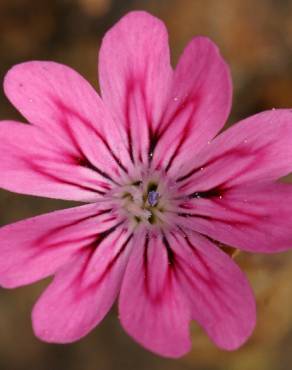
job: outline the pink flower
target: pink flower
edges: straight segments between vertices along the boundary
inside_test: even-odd
[[[0,125],[0,186],[13,192],[85,202],[89,204],[36,217],[3,227],[0,231],[0,282],[3,287],[12,288],[31,283],[54,274],[54,279],[37,302],[32,315],[34,331],[39,338],[49,342],[72,342],[84,336],[102,320],[119,295],[120,320],[125,330],[143,346],[163,356],[178,357],[190,350],[189,321],[196,320],[218,347],[229,350],[236,349],[246,341],[255,326],[256,315],[255,302],[249,283],[235,263],[220,247],[220,242],[247,251],[269,253],[283,251],[292,247],[291,185],[276,182],[292,170],[292,114],[290,110],[271,110],[248,118],[216,137],[226,121],[231,106],[231,83],[229,70],[214,44],[204,37],[194,38],[185,49],[174,72],[170,65],[167,33],[161,21],[144,12],[131,12],[120,21],[104,36],[99,57],[99,76],[102,99],[84,79],[69,67],[52,62],[28,62],[13,67],[6,76],[4,86],[7,97],[31,124],[3,121]]]

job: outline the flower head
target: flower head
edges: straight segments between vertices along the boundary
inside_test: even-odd
[[[13,67],[6,76],[4,86],[6,95],[30,124],[4,121],[0,123],[0,186],[13,192],[85,202],[89,204],[36,217],[3,227],[0,231],[0,285],[9,288],[25,285],[54,274],[54,279],[35,305],[32,316],[34,331],[39,338],[49,342],[72,342],[84,336],[102,320],[118,296],[121,323],[127,332],[145,347],[161,355],[175,357],[183,355],[190,349],[189,322],[195,319],[219,347],[230,350],[237,348],[245,342],[252,332],[256,318],[255,302],[249,283],[235,263],[221,248],[222,243],[247,251],[268,253],[286,250],[292,246],[291,186],[277,181],[292,170],[292,114],[290,110],[271,110],[248,118],[217,136],[229,114],[231,102],[231,82],[229,70],[214,44],[205,37],[196,37],[186,47],[174,71],[170,65],[167,33],[161,21],[144,12],[132,12],[120,20],[105,36],[100,49],[99,64],[100,97],[82,77],[70,68],[53,62],[28,62]]]

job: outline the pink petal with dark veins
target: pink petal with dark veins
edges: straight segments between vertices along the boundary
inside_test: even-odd
[[[237,186],[221,193],[211,195],[209,199],[204,197],[204,193],[198,193],[199,197],[183,202],[183,206],[180,210],[177,221],[183,226],[193,229],[221,242],[247,251],[265,253],[273,253],[291,249],[292,245],[292,215],[291,211],[292,197],[292,186],[289,184],[273,183],[270,184]]]
[[[196,155],[222,128],[225,123],[231,108],[232,86],[229,68],[221,56],[215,44],[206,37],[195,37],[188,45],[184,51],[176,67],[169,100],[156,136],[157,144],[154,151],[153,163],[155,167],[164,168],[174,177],[183,164],[191,157]]]
[[[128,142],[129,153],[133,161],[138,162],[148,163],[149,141],[153,132],[159,124],[170,89],[173,74],[170,63],[167,31],[163,23],[158,19],[145,12],[135,10],[124,17],[112,28],[106,34],[102,43],[99,56],[99,72],[102,97],[117,123],[123,126]]]
[[[163,238],[161,234],[154,239],[151,235],[148,240],[144,234],[140,235],[136,238],[125,274],[122,285],[119,302],[120,321],[127,333],[131,335],[135,340],[148,349],[163,356],[173,357],[177,357],[181,356],[190,350],[191,346],[188,326],[190,319],[189,305],[176,278],[173,267],[169,262],[168,250],[163,244]]]
[[[90,247],[94,249],[97,246],[100,239],[107,232],[121,223],[117,216],[111,213],[111,209],[105,203],[81,206],[59,211],[35,217],[0,228],[0,285],[7,287],[15,287],[31,283],[51,275],[57,271],[73,257],[82,250]]]
[[[216,187],[227,188],[237,185],[249,183],[257,183],[275,180],[290,173],[292,169],[292,110],[279,109],[260,113],[245,119],[227,130],[221,134],[216,138],[200,153],[188,161],[180,171],[177,181],[180,185],[179,189],[187,194],[198,191],[206,191]]]
[[[59,63],[34,61],[20,64],[10,69],[5,77],[4,84],[4,91],[11,102],[31,124],[41,127],[47,134],[59,141],[63,141],[65,146],[72,147],[81,161],[89,162],[104,172],[108,172],[111,177],[116,177],[125,171],[128,164],[130,164],[127,149],[121,135],[119,125],[116,125],[97,93],[87,81],[73,69]]]
[[[196,320],[205,330],[211,339],[218,347],[228,350],[234,350],[241,346],[248,338],[251,334],[255,326],[256,320],[256,311],[255,300],[250,286],[246,278],[239,268],[229,256],[217,248],[217,246],[198,234],[190,232],[186,234],[182,233],[172,233],[168,236],[168,240],[173,249],[175,257],[173,262],[177,272],[177,278],[180,284],[181,288],[188,297],[192,319]]]
[[[1,153],[0,170],[1,174],[0,179],[0,186],[8,190],[25,194],[29,194],[54,198],[91,202],[99,199],[109,190],[115,185],[115,180],[105,172],[101,171],[96,167],[88,162],[82,163],[78,153],[75,148],[44,132],[41,128],[30,125],[14,122],[2,121],[0,124],[0,149]]]
[[[66,343],[78,340],[94,328],[104,317],[114,302],[116,298],[120,288],[121,281],[131,248],[131,243],[132,235],[125,229],[121,227],[108,231],[104,237],[88,248],[82,250],[62,269],[58,271],[53,281],[40,297],[33,310],[32,317],[35,334],[40,338],[48,342]]]

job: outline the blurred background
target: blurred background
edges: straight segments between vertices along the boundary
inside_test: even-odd
[[[27,60],[36,59],[53,60],[68,64],[80,72],[98,88],[96,69],[97,54],[102,36],[123,14],[134,9],[145,9],[164,20],[169,30],[173,61],[174,65],[185,44],[195,35],[208,35],[218,44],[225,58],[231,66],[234,84],[234,104],[229,124],[237,120],[262,110],[278,107],[292,107],[292,0],[286,0],[87,0],[0,0],[0,76],[2,80],[6,71],[14,64]],[[292,355],[292,252],[279,255],[264,256],[241,253],[236,257],[237,262],[247,274],[256,293],[258,308],[258,324],[253,336],[244,347],[233,353],[217,350],[197,326],[192,325],[193,349],[190,354],[179,360],[167,360],[154,355],[141,348],[124,333],[119,324],[116,309],[112,310],[103,323],[84,339],[72,345],[52,345],[40,342],[33,336],[30,320],[30,312],[34,302],[48,281],[12,291],[0,290],[0,370],[57,370],[62,369],[79,370],[115,370],[119,369],[162,370],[286,370],[291,369]],[[0,191],[0,225],[51,210],[71,206],[68,202],[40,199]],[[0,97],[0,118],[20,119],[16,111],[8,102],[1,90]]]

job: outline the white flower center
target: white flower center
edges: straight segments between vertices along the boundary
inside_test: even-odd
[[[171,209],[173,201],[172,200],[174,192],[170,183],[165,177],[158,173],[151,176],[140,176],[142,180],[127,180],[125,185],[123,185],[115,189],[113,197],[115,200],[116,208],[122,216],[127,218],[133,225],[143,224],[148,226],[155,225],[161,226],[165,224],[167,211]]]

